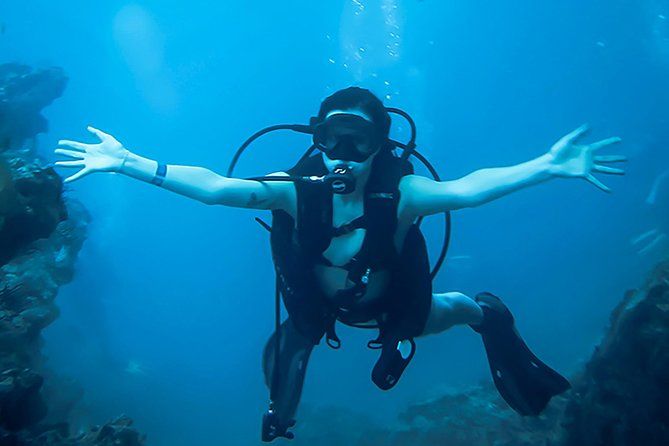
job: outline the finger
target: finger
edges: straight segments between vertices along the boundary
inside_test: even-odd
[[[84,157],[84,152],[75,151],[63,149],[55,149],[54,153],[79,159],[83,159]]]
[[[598,165],[594,165],[593,168],[595,171],[607,174],[624,175],[625,171],[622,169],[605,166]]]
[[[602,156],[596,156],[594,157],[594,161],[600,163],[622,162],[624,162],[628,161],[628,158],[626,156],[610,155],[604,155]]]
[[[75,161],[58,161],[54,163],[56,166],[69,167],[81,167],[85,166],[85,162],[82,160],[77,160]]]
[[[563,140],[566,142],[574,142],[579,138],[585,134],[589,129],[589,128],[588,124],[584,124],[582,125],[565,136],[564,135]]]
[[[85,168],[77,172],[73,175],[69,177],[64,180],[65,183],[71,182],[81,178],[91,173],[91,171]]]
[[[585,179],[602,190],[606,192],[611,192],[611,189],[596,178],[592,175],[590,174],[585,177]]]
[[[589,145],[592,150],[597,150],[603,147],[621,142],[621,138],[617,137],[611,137],[591,144]]]
[[[88,144],[81,143],[76,141],[66,140],[61,140],[58,142],[58,146],[64,146],[69,147],[76,150],[82,151],[86,151]]]
[[[98,129],[88,125],[87,130],[90,132],[95,135],[101,140],[104,140],[109,137],[112,136]]]

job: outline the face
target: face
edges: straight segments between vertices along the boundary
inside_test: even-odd
[[[328,170],[332,173],[336,166],[344,164],[348,167],[352,175],[357,177],[369,171],[380,146],[374,125],[370,117],[362,110],[356,108],[343,110],[333,110],[327,114],[324,127],[318,138],[320,148],[324,153],[324,162]]]

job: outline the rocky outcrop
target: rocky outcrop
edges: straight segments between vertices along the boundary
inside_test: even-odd
[[[34,153],[34,142],[37,135],[48,130],[47,122],[41,113],[42,109],[61,95],[68,81],[61,69],[55,68],[36,71],[27,66],[15,64],[0,65],[0,266],[14,257],[21,248],[38,239],[48,238],[59,222],[67,219],[66,207],[62,197],[62,182],[53,169],[43,167]]]
[[[393,444],[402,445],[417,445],[434,446],[446,444],[454,446],[553,446],[560,431],[561,415],[566,403],[566,396],[555,397],[540,417],[523,417],[513,412],[492,387],[476,387],[463,392],[450,394],[427,402],[410,406],[399,418],[408,426],[399,438],[403,440]]]
[[[59,223],[67,220],[67,213],[65,204],[62,198],[62,182],[53,169],[40,167],[35,161],[23,158],[27,153],[10,151],[0,154],[0,265],[4,264],[17,255],[21,249],[26,247],[33,241],[49,237]]]
[[[560,422],[567,398],[557,397],[540,417],[522,417],[513,412],[497,394],[493,387],[473,387],[462,391],[450,393],[428,401],[409,405],[400,415],[397,423],[391,426],[382,426],[372,420],[343,408],[322,408],[305,411],[296,431],[295,445],[348,446],[384,445],[395,446],[554,446],[561,433]]]
[[[0,446],[141,446],[145,444],[147,438],[132,427],[132,420],[125,416],[121,416],[103,425],[93,427],[87,431],[71,436],[67,423],[61,423],[45,426],[39,426],[31,430],[26,430],[10,435],[0,433]]]
[[[29,66],[14,63],[0,65],[0,148],[9,149],[24,149],[27,141],[34,148],[34,138],[39,134],[48,131],[48,122],[40,112],[63,94],[67,84],[67,78],[61,68],[54,68],[34,70]]]
[[[73,274],[74,262],[84,239],[88,216],[82,207],[75,203],[70,203],[70,213],[71,217],[58,223],[47,238],[38,238],[32,242],[17,245],[17,254],[0,267],[0,367],[34,367],[40,365],[39,349],[40,331],[57,318],[58,314],[55,298],[59,286],[69,281]]]
[[[41,331],[55,320],[59,314],[55,299],[59,287],[72,279],[76,258],[85,238],[89,217],[83,206],[73,200],[64,200],[62,179],[38,157],[32,143],[38,133],[46,131],[47,123],[40,111],[61,94],[66,84],[66,78],[60,69],[34,70],[20,64],[0,65],[0,446],[45,445],[115,445],[140,446],[145,440],[131,425],[131,420],[123,417],[79,435],[71,436],[67,426],[68,411],[82,394],[78,386],[58,380],[57,374],[47,372],[41,353]],[[45,396],[43,386],[48,378],[49,395],[55,395],[54,389],[62,387],[71,391],[69,396],[60,393],[53,403]],[[63,421],[45,426],[46,419]]]
[[[669,260],[657,266],[642,288],[628,292],[612,314],[610,327],[602,343],[596,350],[581,377],[576,380],[573,394],[566,411],[565,434],[564,446],[634,445],[657,446],[669,444]]]
[[[36,373],[28,369],[7,369],[0,376],[0,425],[5,431],[16,432],[33,425],[40,421],[46,414],[47,408],[40,394],[40,390],[44,379]]]

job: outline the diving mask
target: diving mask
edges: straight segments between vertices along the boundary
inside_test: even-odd
[[[331,159],[355,162],[364,162],[379,148],[383,140],[376,126],[370,121],[359,115],[347,113],[338,113],[330,116],[314,127],[313,140],[315,146]]]

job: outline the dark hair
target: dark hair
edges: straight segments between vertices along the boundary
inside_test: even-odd
[[[369,90],[358,87],[348,87],[337,91],[322,101],[318,114],[319,121],[324,120],[326,115],[331,111],[336,110],[344,110],[354,108],[359,108],[370,116],[370,117],[379,130],[380,134],[386,139],[389,135],[391,119],[381,100]]]

